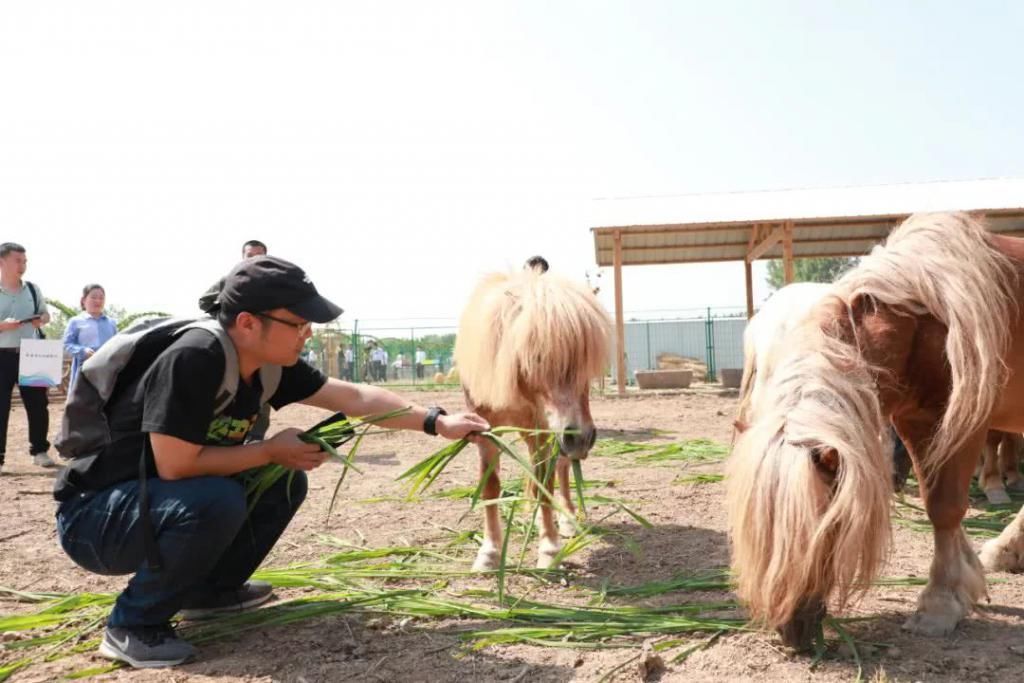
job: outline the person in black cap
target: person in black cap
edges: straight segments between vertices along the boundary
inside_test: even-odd
[[[100,574],[135,574],[114,604],[99,653],[137,667],[171,666],[191,659],[198,651],[175,633],[169,622],[179,610],[185,618],[199,618],[258,605],[270,598],[270,585],[248,579],[281,535],[306,496],[306,472],[322,465],[326,456],[318,447],[299,440],[300,429],[288,428],[261,442],[244,443],[259,412],[268,367],[281,367],[277,388],[268,399],[275,409],[297,402],[351,415],[379,414],[410,406],[409,402],[382,388],[329,379],[299,358],[313,323],[326,323],[341,315],[342,309],[321,295],[301,268],[278,257],[260,256],[239,263],[222,281],[215,297],[204,297],[204,310],[215,317],[237,353],[239,385],[232,401],[218,412],[214,410],[228,364],[223,343],[207,329],[186,329],[136,379],[117,389],[106,406],[112,441],[99,455],[72,460],[56,483],[58,536],[65,551],[81,567]],[[385,427],[418,430],[456,440],[490,428],[485,419],[470,413],[448,415],[441,409],[412,406],[410,412],[382,423]],[[293,477],[282,477],[249,508],[245,488],[234,475],[272,462],[293,471]],[[155,566],[147,543],[155,545],[160,564]]]

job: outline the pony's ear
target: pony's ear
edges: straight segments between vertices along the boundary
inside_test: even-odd
[[[817,326],[827,334],[844,339],[852,331],[850,327],[850,310],[845,301],[836,295],[827,295],[816,305],[812,312],[812,318]]]
[[[851,300],[849,306],[850,316],[856,326],[860,325],[866,315],[876,312],[877,306],[875,299],[867,294],[862,293],[858,293]]]
[[[820,328],[828,335],[847,343],[853,343],[858,337],[858,329],[867,315],[876,311],[877,304],[873,298],[864,294],[856,294],[849,303],[834,295],[826,296],[815,309],[815,319]]]

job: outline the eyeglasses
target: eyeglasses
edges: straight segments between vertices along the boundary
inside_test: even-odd
[[[283,319],[264,313],[254,313],[258,317],[268,319],[288,326],[294,328],[299,336],[303,336],[310,331],[313,323],[309,321],[299,323]]]

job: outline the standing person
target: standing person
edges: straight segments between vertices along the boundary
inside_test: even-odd
[[[268,255],[268,249],[266,244],[258,240],[249,240],[243,244],[242,251],[242,259],[247,259],[262,255]]]
[[[371,365],[370,379],[374,382],[379,382],[381,377],[381,365],[383,358],[382,349],[377,345],[375,343],[370,353]]]
[[[351,345],[344,348],[344,379],[348,381],[353,381],[354,371],[353,360],[353,351]]]
[[[5,461],[7,433],[13,387],[17,384],[21,341],[38,337],[40,329],[50,321],[42,291],[38,286],[22,279],[27,267],[26,249],[18,243],[5,242],[0,245],[0,337],[0,471]],[[47,388],[18,386],[27,415],[29,428],[30,454],[34,465],[50,468],[57,466],[47,454],[50,445],[48,439],[49,422]]]
[[[385,347],[381,346],[380,349],[380,381],[384,383],[387,379],[387,377],[389,362],[389,355]]]
[[[418,379],[424,379],[424,366],[426,358],[425,350],[420,349],[415,350],[415,371]]]
[[[84,569],[106,575],[133,575],[111,611],[99,654],[138,667],[174,666],[195,657],[197,649],[176,635],[170,620],[180,610],[189,620],[242,610],[265,602],[271,595],[271,585],[248,579],[273,547],[307,494],[307,472],[323,464],[327,454],[300,439],[301,429],[288,428],[261,442],[245,442],[263,400],[277,409],[295,403],[361,416],[408,409],[380,426],[460,439],[490,428],[485,419],[470,413],[448,415],[440,407],[422,408],[387,390],[328,378],[300,358],[314,322],[327,323],[341,314],[341,308],[322,297],[300,267],[275,257],[259,257],[240,262],[223,281],[220,293],[208,312],[216,314],[216,324],[207,329],[188,329],[172,339],[147,366],[123,372],[103,411],[118,428],[99,450],[75,455],[56,482],[58,537],[67,555]],[[236,474],[274,463],[290,470],[253,502]],[[237,391],[219,410],[217,399],[227,375],[229,350],[237,362]],[[89,368],[68,401],[80,410],[95,393]],[[66,421],[60,447],[73,449],[73,436],[96,426]],[[263,378],[277,387],[269,397],[263,396]]]
[[[70,320],[65,331],[63,342],[65,350],[73,358],[68,389],[70,391],[76,379],[82,364],[90,357],[105,343],[118,332],[116,322],[104,314],[105,298],[105,290],[100,284],[90,284],[85,286],[80,303],[83,312]]]

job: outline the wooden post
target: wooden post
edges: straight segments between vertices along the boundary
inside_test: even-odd
[[[330,377],[340,377],[340,368],[338,367],[337,356],[339,341],[337,332],[332,331],[324,331],[324,338],[325,344],[324,346],[326,355],[325,364],[326,374]]]
[[[752,264],[748,261],[744,260],[746,301],[747,316],[748,320],[752,318],[754,314],[754,306],[752,286]]]
[[[783,243],[784,277],[785,284],[789,284],[793,282],[794,277],[793,258],[793,246],[792,242],[793,236],[793,225],[792,221],[787,221],[784,226]]]
[[[623,301],[622,288],[622,238],[621,231],[615,231],[613,236],[614,242],[614,252],[613,261],[614,269],[616,340],[616,374],[618,395],[623,397],[626,393],[626,368]]]

